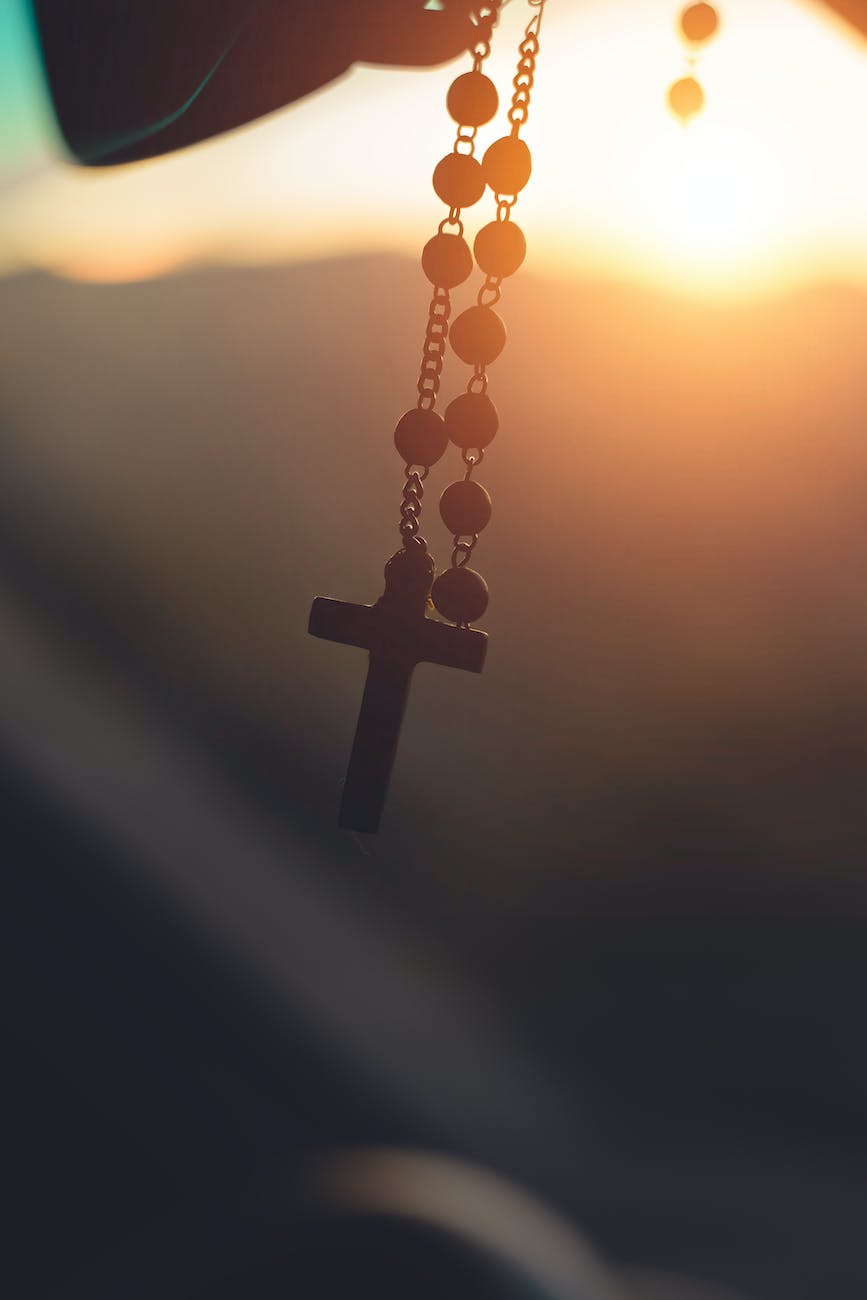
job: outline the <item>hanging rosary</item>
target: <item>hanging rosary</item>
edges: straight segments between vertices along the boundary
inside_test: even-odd
[[[492,81],[482,72],[503,0],[493,0],[472,10],[477,39],[471,48],[472,70],[457,77],[449,89],[446,107],[458,126],[453,149],[435,167],[432,186],[449,211],[422,252],[422,269],[433,287],[417,389],[417,404],[399,420],[393,441],[406,468],[399,527],[403,545],[385,566],[385,592],[374,605],[357,605],[320,597],[312,605],[308,630],[315,636],[368,650],[369,668],[340,807],[339,825],[355,831],[376,832],[380,822],[414,667],[424,662],[480,673],[486,656],[487,634],[470,626],[482,617],[489,601],[486,580],[468,563],[492,512],[490,494],[473,476],[498,429],[498,414],[488,394],[487,367],[499,356],[506,342],[506,329],[494,306],[500,301],[502,280],[516,271],[525,257],[525,238],[510,214],[531,173],[531,153],[519,134],[527,119],[539,45],[539,32],[546,0],[527,0],[535,11],[522,37],[508,118],[512,130],[489,146],[481,162],[475,156],[476,132],[496,115],[499,97]],[[465,474],[442,492],[439,512],[454,541],[450,566],[436,577],[434,561],[419,530],[425,478],[452,443],[460,450]],[[436,411],[447,340],[460,360],[474,368],[465,392],[449,404],[443,417]],[[462,210],[477,203],[489,187],[496,199],[496,218],[477,233],[472,252],[464,237]],[[473,254],[485,278],[474,304],[451,323],[451,290],[469,278],[473,269]]]
[[[435,167],[432,187],[449,210],[422,252],[422,269],[433,287],[414,407],[400,418],[393,439],[406,469],[399,526],[403,544],[385,566],[385,592],[374,605],[356,605],[322,597],[313,600],[308,631],[315,636],[368,650],[369,668],[340,807],[339,824],[346,829],[374,833],[379,827],[414,667],[424,662],[481,673],[486,658],[487,634],[473,627],[488,607],[488,584],[468,563],[493,510],[489,493],[473,476],[498,430],[497,411],[488,394],[487,368],[505,348],[506,329],[494,306],[500,302],[502,281],[519,269],[527,250],[523,233],[511,213],[532,172],[531,152],[520,134],[528,119],[545,0],[527,0],[534,11],[520,43],[508,117],[510,132],[491,143],[480,162],[475,156],[477,130],[495,117],[498,106],[497,88],[482,71],[504,0],[474,6],[469,15],[476,29],[472,70],[457,77],[448,91],[447,108],[458,127],[453,148]],[[451,443],[460,450],[465,473],[440,496],[440,514],[453,540],[450,566],[438,574],[419,527],[425,481]],[[669,107],[684,123],[702,108],[705,94],[693,76],[696,50],[715,34],[719,20],[711,4],[688,4],[679,17],[680,32],[689,50],[688,73],[669,88]],[[466,389],[439,414],[436,409],[447,342],[459,359],[474,368]],[[496,199],[495,219],[478,230],[472,252],[464,237],[463,210],[479,202],[488,187]],[[452,321],[450,291],[470,278],[474,256],[484,278],[475,303]]]

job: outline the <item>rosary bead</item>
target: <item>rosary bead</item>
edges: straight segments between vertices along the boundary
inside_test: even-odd
[[[478,233],[474,242],[474,251],[476,260],[480,268],[485,274],[502,278],[512,275],[520,266],[524,260],[526,252],[526,240],[519,226],[511,221],[500,222],[494,221],[481,228]]]
[[[671,109],[678,118],[685,122],[701,110],[704,103],[704,93],[700,84],[693,77],[687,77],[674,82],[668,90],[668,102]]]
[[[440,160],[433,173],[433,187],[439,198],[451,208],[462,208],[472,206],[482,197],[485,187],[485,178],[478,160],[468,155],[452,152]]]
[[[532,156],[526,143],[518,137],[505,136],[491,143],[484,156],[482,166],[485,180],[495,194],[510,195],[516,194],[525,187],[530,177],[532,168]]]
[[[680,25],[681,33],[686,40],[693,44],[702,44],[712,38],[718,29],[719,19],[716,10],[709,3],[696,3],[688,6],[682,13],[680,17]]]
[[[429,594],[434,576],[435,568],[433,557],[423,548],[416,546],[409,550],[403,548],[391,557],[385,567],[386,593],[391,596],[397,595],[405,598],[417,594],[425,598]]]
[[[435,608],[445,619],[458,624],[469,624],[481,618],[488,605],[488,588],[484,578],[476,571],[464,566],[445,570],[439,574],[432,587],[431,595]]]
[[[405,413],[397,425],[394,436],[395,445],[404,463],[408,465],[419,465],[428,468],[437,462],[443,455],[448,445],[448,436],[446,432],[443,417],[433,410],[414,408]]]
[[[501,354],[506,341],[506,330],[502,319],[490,307],[478,305],[469,308],[458,316],[451,327],[449,337],[453,349],[460,359],[471,365],[488,365]]]
[[[498,106],[498,94],[494,83],[485,75],[477,71],[471,71],[460,76],[452,83],[447,96],[447,108],[450,115],[458,124],[476,127],[484,125],[495,116]]]
[[[464,479],[455,482],[445,489],[440,500],[440,513],[448,531],[455,536],[473,536],[479,534],[489,523],[492,512],[492,504],[490,496],[486,489],[476,481]]]
[[[445,430],[451,442],[463,450],[470,449],[484,450],[492,441],[498,429],[498,417],[496,409],[490,398],[485,393],[465,392],[454,399],[447,407],[445,413]]]
[[[426,276],[433,285],[449,289],[455,287],[465,281],[472,272],[473,259],[469,246],[462,236],[444,233],[438,233],[426,244],[422,253],[422,266]]]

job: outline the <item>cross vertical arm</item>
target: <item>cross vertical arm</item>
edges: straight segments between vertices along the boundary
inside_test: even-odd
[[[363,648],[370,652],[367,678],[343,792],[339,821],[343,828],[372,833],[378,829],[393,765],[413,671],[418,662],[427,662],[481,673],[487,645],[487,634],[470,628],[441,623],[427,616],[428,602],[435,565],[427,552],[417,548],[399,552],[386,564],[386,590],[375,606],[356,605],[319,597],[313,602],[308,631],[318,637]]]
[[[374,833],[378,830],[394,762],[414,665],[410,658],[372,652],[339,812],[339,825],[345,829]]]

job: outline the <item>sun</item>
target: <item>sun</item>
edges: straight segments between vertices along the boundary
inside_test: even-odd
[[[756,293],[833,274],[864,279],[867,227],[854,228],[867,219],[867,171],[860,142],[867,122],[867,44],[847,36],[815,7],[795,0],[728,0],[719,6],[724,22],[716,41],[699,58],[695,72],[705,91],[705,108],[685,125],[676,120],[665,102],[668,85],[689,70],[673,26],[678,4],[608,0],[583,15],[575,8],[553,51],[550,84],[539,112],[538,219],[548,224],[553,255],[586,269],[594,260],[601,271],[648,279],[679,290],[729,295]],[[560,102],[560,124],[550,108],[556,95]]]
[[[785,186],[777,186],[766,161],[755,153],[748,138],[740,140],[712,121],[697,120],[685,126],[661,124],[656,145],[647,152],[635,176],[634,210],[641,229],[642,255],[659,274],[681,280],[681,288],[689,288],[691,279],[696,286],[734,292],[759,282],[772,264],[778,266],[781,246],[791,232]]]
[[[694,69],[705,91],[705,107],[684,128],[666,106],[667,88],[689,68],[675,28],[680,0],[557,0],[546,14],[527,138],[533,154],[533,178],[514,213],[528,238],[528,272],[627,279],[694,295],[755,295],[833,278],[867,285],[867,170],[862,143],[867,123],[867,46],[808,0],[720,0],[721,29]],[[456,66],[424,72],[363,68],[283,114],[170,159],[99,176],[49,163],[4,198],[0,219],[0,271],[31,263],[110,279],[198,260],[271,261],[386,249],[416,256],[441,215],[430,176],[454,134],[444,103]],[[525,15],[518,4],[505,6],[488,69],[501,93],[501,113],[479,142],[482,149],[501,132]],[[490,215],[481,203],[465,213],[470,236]]]
[[[657,239],[677,250],[703,259],[711,255],[729,260],[742,255],[759,241],[760,233],[757,219],[760,215],[762,197],[749,182],[743,167],[734,157],[699,151],[691,141],[686,143],[681,156],[672,158],[670,168],[662,168],[647,204],[648,214],[655,210]]]

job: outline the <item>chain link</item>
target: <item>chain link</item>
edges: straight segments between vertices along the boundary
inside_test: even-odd
[[[470,11],[470,21],[478,29],[478,35],[469,48],[474,57],[473,70],[479,71],[485,59],[489,57],[491,50],[491,39],[494,28],[498,23],[503,0],[490,0],[490,3],[474,6]]]
[[[526,124],[528,119],[531,93],[534,85],[536,62],[539,52],[539,34],[546,0],[528,0],[532,7],[536,8],[537,12],[527,25],[523,38],[518,48],[519,58],[513,83],[513,92],[510,109],[507,116],[512,128],[512,136],[517,136],[521,127]]]
[[[447,229],[451,233],[461,236],[464,234],[464,224],[460,216],[460,208],[451,208],[448,216],[442,219],[437,228],[437,232],[440,234],[446,233]]]
[[[404,485],[400,510],[400,519],[399,530],[406,549],[414,547],[427,550],[425,539],[419,535],[421,510],[424,493],[423,483],[429,472],[426,467],[421,474],[411,465],[406,465],[405,470],[406,480]]]
[[[417,388],[419,394],[417,405],[420,410],[434,410],[440,386],[451,308],[450,296],[447,289],[435,286],[431,300],[422,353],[422,358]]]
[[[478,540],[478,534],[466,535],[471,539],[469,542],[461,540],[462,535],[459,534],[454,536],[454,547],[451,558],[451,566],[455,568],[461,568],[467,565],[472,555],[473,550]]]
[[[455,141],[453,147],[453,152],[472,157],[475,152],[475,143],[478,127],[468,127],[464,125],[459,125],[457,131]],[[466,146],[464,149],[460,146]]]
[[[487,392],[488,382],[488,378],[484,364],[479,364],[475,366],[474,372],[467,385],[467,391],[471,393],[479,393],[483,394]]]
[[[502,277],[488,275],[480,289],[477,298],[478,305],[483,306],[492,306],[499,302],[501,297],[501,291]]]

